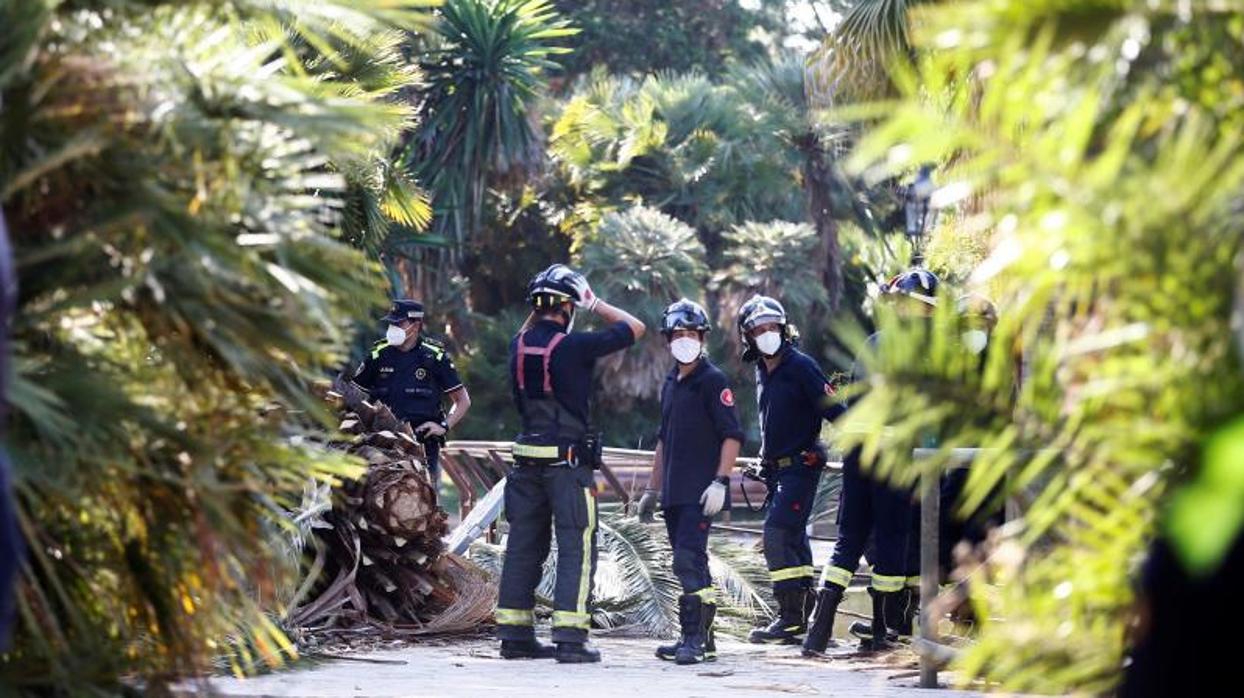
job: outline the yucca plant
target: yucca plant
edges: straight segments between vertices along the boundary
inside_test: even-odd
[[[420,57],[426,82],[420,90],[422,125],[410,143],[406,157],[412,172],[432,192],[436,216],[432,232],[452,241],[457,251],[479,224],[487,187],[520,180],[543,162],[543,149],[532,110],[550,74],[559,68],[552,57],[569,50],[558,46],[558,40],[575,33],[548,0],[448,0],[439,10],[432,47]]]
[[[340,361],[347,320],[381,294],[379,270],[342,237],[342,213],[352,195],[384,199],[385,187],[366,184],[415,114],[389,97],[413,75],[393,62],[391,32],[416,30],[427,21],[422,2],[239,2],[48,3],[32,1],[0,3],[0,197],[17,251],[22,296],[14,332],[13,416],[7,446],[14,455],[21,523],[32,552],[21,585],[15,646],[0,667],[9,690],[74,691],[116,687],[122,675],[157,691],[171,677],[203,670],[215,655],[230,655],[236,672],[280,663],[293,649],[272,621],[277,590],[297,572],[265,540],[311,476],[325,483],[357,471],[355,461],[313,446],[301,429],[328,415],[306,389],[309,379]],[[363,216],[354,227],[360,237],[377,238],[389,222]],[[411,201],[407,189],[390,200]]]
[[[945,467],[945,456],[915,466],[906,453],[932,433],[943,447],[985,447],[972,469],[964,509],[1003,494],[1029,502],[1021,519],[1005,529],[988,564],[973,574],[982,633],[958,664],[966,677],[983,677],[1016,691],[1108,693],[1119,679],[1135,571],[1147,543],[1164,528],[1190,571],[1208,573],[1238,533],[1240,517],[1192,496],[1199,514],[1184,518],[1177,506],[1167,529],[1162,517],[1170,491],[1199,474],[1202,444],[1244,410],[1244,372],[1229,331],[1241,249],[1244,134],[1238,76],[1222,81],[1220,71],[1241,55],[1239,8],[1200,6],[1180,10],[1144,3],[1070,2],[1035,4],[971,2],[929,7],[917,13],[912,36],[919,70],[894,72],[901,99],[865,112],[882,120],[856,150],[855,170],[877,167],[895,173],[920,162],[942,162],[940,201],[948,206],[982,193],[990,204],[969,220],[991,251],[968,281],[997,299],[1002,316],[983,367],[954,341],[960,328],[947,307],[928,329],[913,333],[888,325],[864,397],[846,417],[861,429],[843,445],[862,442],[879,472],[910,483],[922,470]]]

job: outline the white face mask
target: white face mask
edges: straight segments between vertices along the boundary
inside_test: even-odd
[[[962,333],[961,339],[965,347],[971,352],[975,354],[981,353],[986,347],[988,343],[988,334],[982,330],[969,330]]]
[[[782,342],[780,333],[773,331],[768,331],[755,338],[755,343],[758,350],[764,355],[771,356],[777,353],[781,346]]]
[[[400,326],[390,324],[386,332],[386,339],[389,345],[394,346],[400,346],[406,341],[407,335],[405,331]]]
[[[680,363],[687,364],[694,362],[701,354],[702,344],[699,340],[688,337],[681,337],[673,340],[670,344],[670,350],[675,359]]]

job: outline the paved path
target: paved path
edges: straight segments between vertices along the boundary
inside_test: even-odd
[[[212,679],[209,686],[216,695],[255,698],[437,698],[586,696],[590,698],[649,698],[657,696],[720,698],[793,695],[871,697],[900,696],[931,698],[958,698],[983,694],[946,690],[933,693],[916,688],[913,655],[889,656],[885,664],[870,663],[842,648],[829,660],[804,660],[795,648],[750,645],[730,638],[719,642],[719,661],[684,668],[653,658],[654,640],[600,636],[596,641],[605,659],[598,665],[559,665],[551,661],[505,661],[498,658],[495,641],[467,640],[450,644],[424,645],[361,653],[355,656],[385,663],[337,660],[246,680],[227,678]],[[188,685],[182,695],[191,695],[195,690]]]

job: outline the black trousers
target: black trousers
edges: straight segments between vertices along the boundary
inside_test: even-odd
[[[501,579],[497,611],[498,637],[503,640],[524,640],[534,637],[534,617],[535,591],[541,580],[543,565],[549,553],[553,535],[557,541],[557,563],[554,593],[553,640],[557,642],[584,642],[587,638],[591,617],[591,595],[597,555],[596,498],[594,471],[589,467],[527,465],[513,468],[508,476],[504,496],[505,515],[510,525]]]
[[[766,517],[763,533],[764,554],[775,594],[786,590],[807,589],[812,585],[814,571],[811,547],[806,528],[811,514],[822,468],[795,464],[778,470],[773,484],[775,488]]]
[[[872,534],[875,547],[870,560],[873,570],[871,586],[881,592],[901,591],[906,584],[919,584],[919,508],[910,489],[897,489],[861,471],[860,449],[856,448],[845,457],[838,520],[838,537],[830,562],[823,571],[822,580],[847,588]]]
[[[672,506],[664,509],[664,519],[673,553],[673,570],[680,582],[684,594],[699,594],[706,603],[716,603],[712,591],[712,577],[709,569],[707,548],[712,519],[703,515],[702,504]]]

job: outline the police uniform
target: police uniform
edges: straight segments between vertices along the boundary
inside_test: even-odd
[[[806,530],[821,474],[827,460],[824,446],[819,441],[822,419],[836,419],[842,409],[833,395],[832,385],[814,359],[787,344],[782,350],[780,363],[770,372],[762,360],[757,362],[759,420],[762,434],[761,458],[772,492],[764,528],[764,552],[780,614],[767,631],[754,631],[752,641],[791,641],[794,634],[802,633],[810,605],[806,596],[814,576],[812,552]]]
[[[513,396],[521,418],[522,430],[513,447],[515,466],[508,475],[503,502],[509,527],[496,616],[501,641],[533,642],[535,593],[554,533],[558,544],[557,573],[553,596],[553,641],[560,643],[585,643],[590,625],[592,586],[597,556],[595,476],[589,444],[589,401],[596,360],[631,346],[636,339],[627,323],[621,321],[599,331],[566,333],[564,325],[548,319],[538,321],[511,341],[509,360]]]
[[[673,554],[673,570],[680,582],[684,595],[697,595],[704,608],[705,651],[710,659],[715,651],[711,631],[717,605],[708,564],[707,544],[712,518],[704,515],[701,497],[717,476],[722,444],[727,438],[743,442],[744,436],[738,421],[733,394],[724,373],[702,356],[692,372],[680,379],[678,365],[672,369],[665,380],[661,393],[661,422],[660,433],[663,478],[661,496],[664,519]],[[658,649],[658,657],[671,660],[677,651],[677,644]]]
[[[430,421],[447,428],[446,416],[442,408],[443,396],[464,387],[452,359],[441,344],[421,336],[418,343],[407,352],[384,341],[377,342],[356,373],[354,381],[373,397],[389,407],[397,418],[409,423],[413,428]],[[434,483],[439,481],[439,453],[442,442],[440,438],[421,439],[424,446],[428,469]]]

